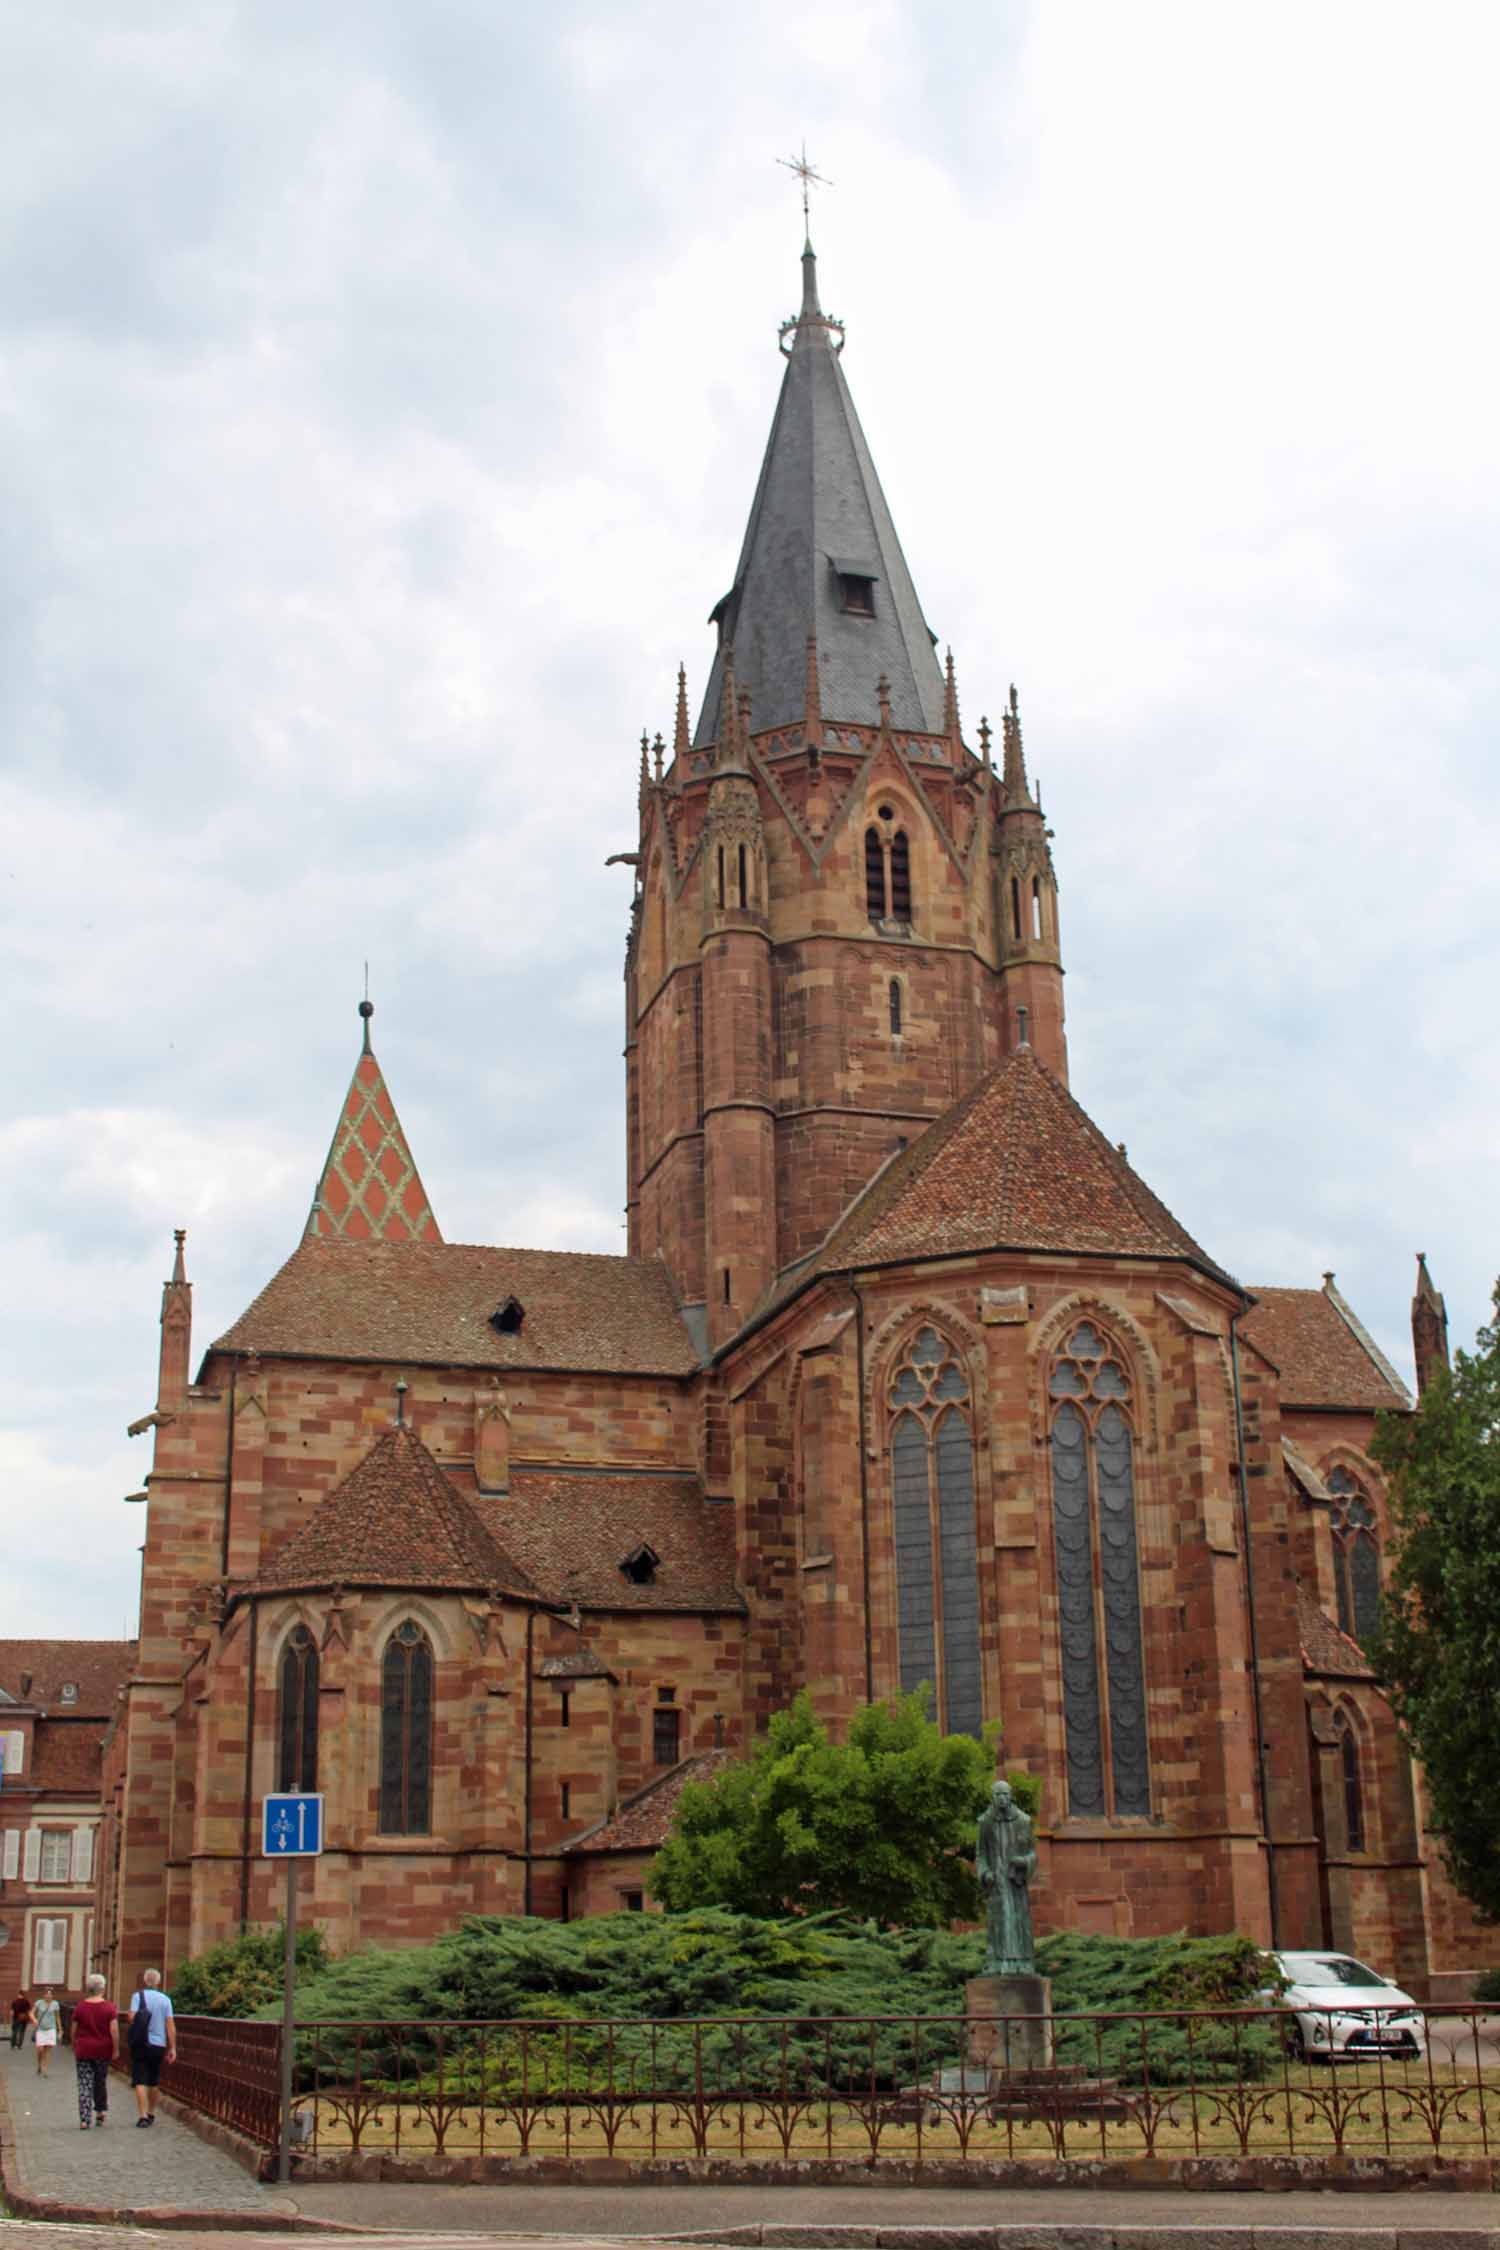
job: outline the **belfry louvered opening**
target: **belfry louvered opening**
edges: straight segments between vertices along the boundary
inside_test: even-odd
[[[928,1682],[933,1692],[933,1712],[944,1732],[979,1735],[983,1721],[979,1623],[979,1600],[971,1391],[961,1356],[935,1326],[922,1327],[895,1368],[888,1395],[900,1682],[903,1693]]]

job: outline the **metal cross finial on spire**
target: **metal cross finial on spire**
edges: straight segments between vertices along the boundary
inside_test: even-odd
[[[818,172],[808,159],[804,139],[799,158],[777,158],[777,162],[787,168],[792,169],[799,179],[801,186],[805,231],[810,240],[810,185],[815,184],[829,186],[834,184]]]

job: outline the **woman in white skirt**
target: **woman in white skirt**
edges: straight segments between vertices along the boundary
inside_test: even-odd
[[[58,2044],[62,2021],[62,2012],[51,1987],[47,1985],[42,1996],[33,2003],[31,2018],[38,2073],[44,2076],[48,2074],[52,2051]]]

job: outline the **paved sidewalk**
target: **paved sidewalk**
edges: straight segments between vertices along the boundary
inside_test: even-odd
[[[226,2153],[200,2140],[191,2130],[163,2113],[149,2131],[136,2131],[134,2096],[116,2075],[111,2077],[109,2123],[84,2134],[79,2130],[73,2057],[69,2047],[56,2051],[47,2078],[38,2075],[31,2044],[20,2050],[3,2049],[3,2090],[11,2124],[10,2140],[20,2187],[28,2194],[111,2213],[166,2208],[292,2217],[297,2205],[256,2182]]]

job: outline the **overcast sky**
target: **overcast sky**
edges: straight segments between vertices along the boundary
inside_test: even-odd
[[[776,323],[797,306],[801,215],[782,157],[802,140],[833,184],[813,214],[825,304],[849,323],[845,366],[930,624],[954,648],[967,732],[1018,682],[1029,756],[1056,832],[1074,1091],[1209,1252],[1247,1280],[1316,1286],[1325,1267],[1403,1368],[1415,1249],[1426,1249],[1458,1341],[1472,1341],[1496,1273],[1497,595],[1500,12],[1488,4],[938,5],[932,0],[495,6],[494,0],[60,0],[0,9],[0,1004],[4,1011],[0,1633],[132,1631],[146,1445],[123,1432],[154,1400],[159,1288],[186,1225],[198,1354],[294,1247],[357,1048],[362,963],[369,958],[377,1048],[447,1239],[621,1250],[621,965],[632,845],[639,730],[669,730],[676,663],[700,695],[777,391]]]

